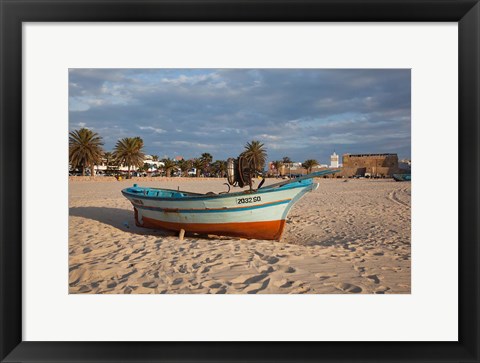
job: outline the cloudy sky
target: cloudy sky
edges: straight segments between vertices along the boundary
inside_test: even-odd
[[[329,156],[334,150],[338,153],[398,153],[400,158],[410,158],[411,146],[411,83],[410,70],[404,69],[385,70],[375,69],[362,70],[332,69],[69,69],[69,131],[85,127],[91,129],[103,136],[105,151],[111,151],[119,138],[139,136],[144,140],[146,154],[158,154],[161,158],[180,155],[187,159],[200,156],[204,152],[210,152],[216,160],[238,156],[246,142],[258,139],[266,145],[269,160],[277,160],[287,156],[296,161],[315,159],[322,163],[329,163]]]

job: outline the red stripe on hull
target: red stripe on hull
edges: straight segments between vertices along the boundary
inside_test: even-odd
[[[187,232],[212,234],[245,238],[252,239],[279,240],[281,238],[285,224],[285,220],[254,222],[224,223],[209,224],[197,223],[182,223],[166,222],[153,219],[144,216],[142,219],[143,224],[139,224],[137,211],[135,208],[135,219],[137,226],[155,229],[165,229],[175,231],[179,231],[183,229]]]

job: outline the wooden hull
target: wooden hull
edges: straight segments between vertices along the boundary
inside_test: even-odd
[[[237,237],[251,239],[280,240],[285,226],[285,220],[273,221],[252,222],[214,223],[179,223],[169,222],[143,217],[141,225],[138,219],[138,211],[135,207],[135,219],[137,226],[154,229],[162,229],[174,231],[179,231],[183,229],[189,232],[205,234],[210,234]]]
[[[188,193],[147,188],[127,188],[122,192],[130,201],[134,207],[136,224],[141,227],[179,231],[183,229],[188,232],[211,234],[255,239],[280,240],[285,226],[285,220],[290,209],[306,192],[316,189],[319,186],[310,179],[273,189],[265,189],[250,193],[245,192],[225,194],[211,196],[203,195],[189,195]]]

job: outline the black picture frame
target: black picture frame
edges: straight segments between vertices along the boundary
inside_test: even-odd
[[[232,361],[280,362],[295,361],[380,361],[479,362],[479,281],[479,188],[480,44],[480,3],[472,0],[382,0],[339,0],[335,1],[307,0],[292,1],[278,0],[197,0],[144,0],[100,1],[82,0],[0,0],[1,26],[0,147],[0,248],[1,269],[0,274],[0,358],[2,362],[28,362],[69,361],[84,362],[115,361],[129,362]],[[280,22],[300,21],[371,22],[458,22],[459,60],[459,220],[459,342],[42,342],[22,341],[22,74],[22,22],[38,22],[218,21],[241,22],[245,21]]]

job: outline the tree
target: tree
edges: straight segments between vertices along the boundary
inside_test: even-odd
[[[245,156],[248,162],[253,162],[258,172],[262,172],[265,166],[266,161],[267,157],[267,152],[265,148],[264,144],[259,141],[253,140],[245,145],[245,149],[240,156]]]
[[[106,171],[107,175],[110,175],[111,172],[118,171],[118,164],[116,164],[114,157],[112,152],[105,152],[103,156],[105,163],[106,167]]]
[[[227,171],[227,162],[223,160],[217,160],[213,163],[212,164],[212,171],[218,178],[218,176],[221,177],[225,176]]]
[[[319,164],[316,160],[312,159],[308,159],[310,160],[306,160],[302,165],[306,170],[307,168],[307,173],[310,174],[312,170],[312,168],[319,165]]]
[[[130,179],[131,167],[142,167],[144,158],[143,147],[143,140],[139,137],[132,138],[124,138],[117,141],[114,151],[113,155],[117,163],[124,165],[128,167],[128,177]]]
[[[210,167],[210,163],[212,162],[213,158],[211,154],[209,153],[202,153],[200,159],[202,163],[202,165],[201,169],[204,174],[209,171]]]
[[[193,161],[192,165],[196,170],[196,177],[199,177],[200,175],[201,170],[203,166],[204,165],[202,160],[197,158],[196,157]]]
[[[112,152],[104,152],[103,157],[105,161],[105,164],[107,168],[111,165],[113,160],[113,156]]]
[[[190,169],[192,168],[192,162],[191,160],[187,160],[183,159],[178,162],[178,167],[180,168],[182,176],[185,176],[186,172]]]
[[[276,170],[277,177],[278,175],[279,177],[280,171],[280,170],[283,166],[284,165],[282,161],[275,161],[272,163]]]
[[[146,163],[144,163],[143,168],[143,170],[147,172],[154,167],[154,164]]]
[[[288,168],[288,173],[290,176],[291,168],[292,160],[287,156],[285,156],[282,161],[284,165],[286,165]]]
[[[176,166],[176,162],[170,159],[163,159],[162,162],[164,164],[163,167],[164,171],[165,169],[166,177],[170,177],[171,175],[171,170],[175,168]]]
[[[89,166],[91,170],[91,175],[95,177],[94,165],[100,162],[103,155],[102,144],[103,146],[102,138],[97,133],[85,128],[79,130],[75,130],[69,133],[69,161],[73,168],[82,167],[82,175],[85,176],[86,167]]]
[[[159,156],[157,155],[152,155],[152,161],[158,161],[159,160]]]

